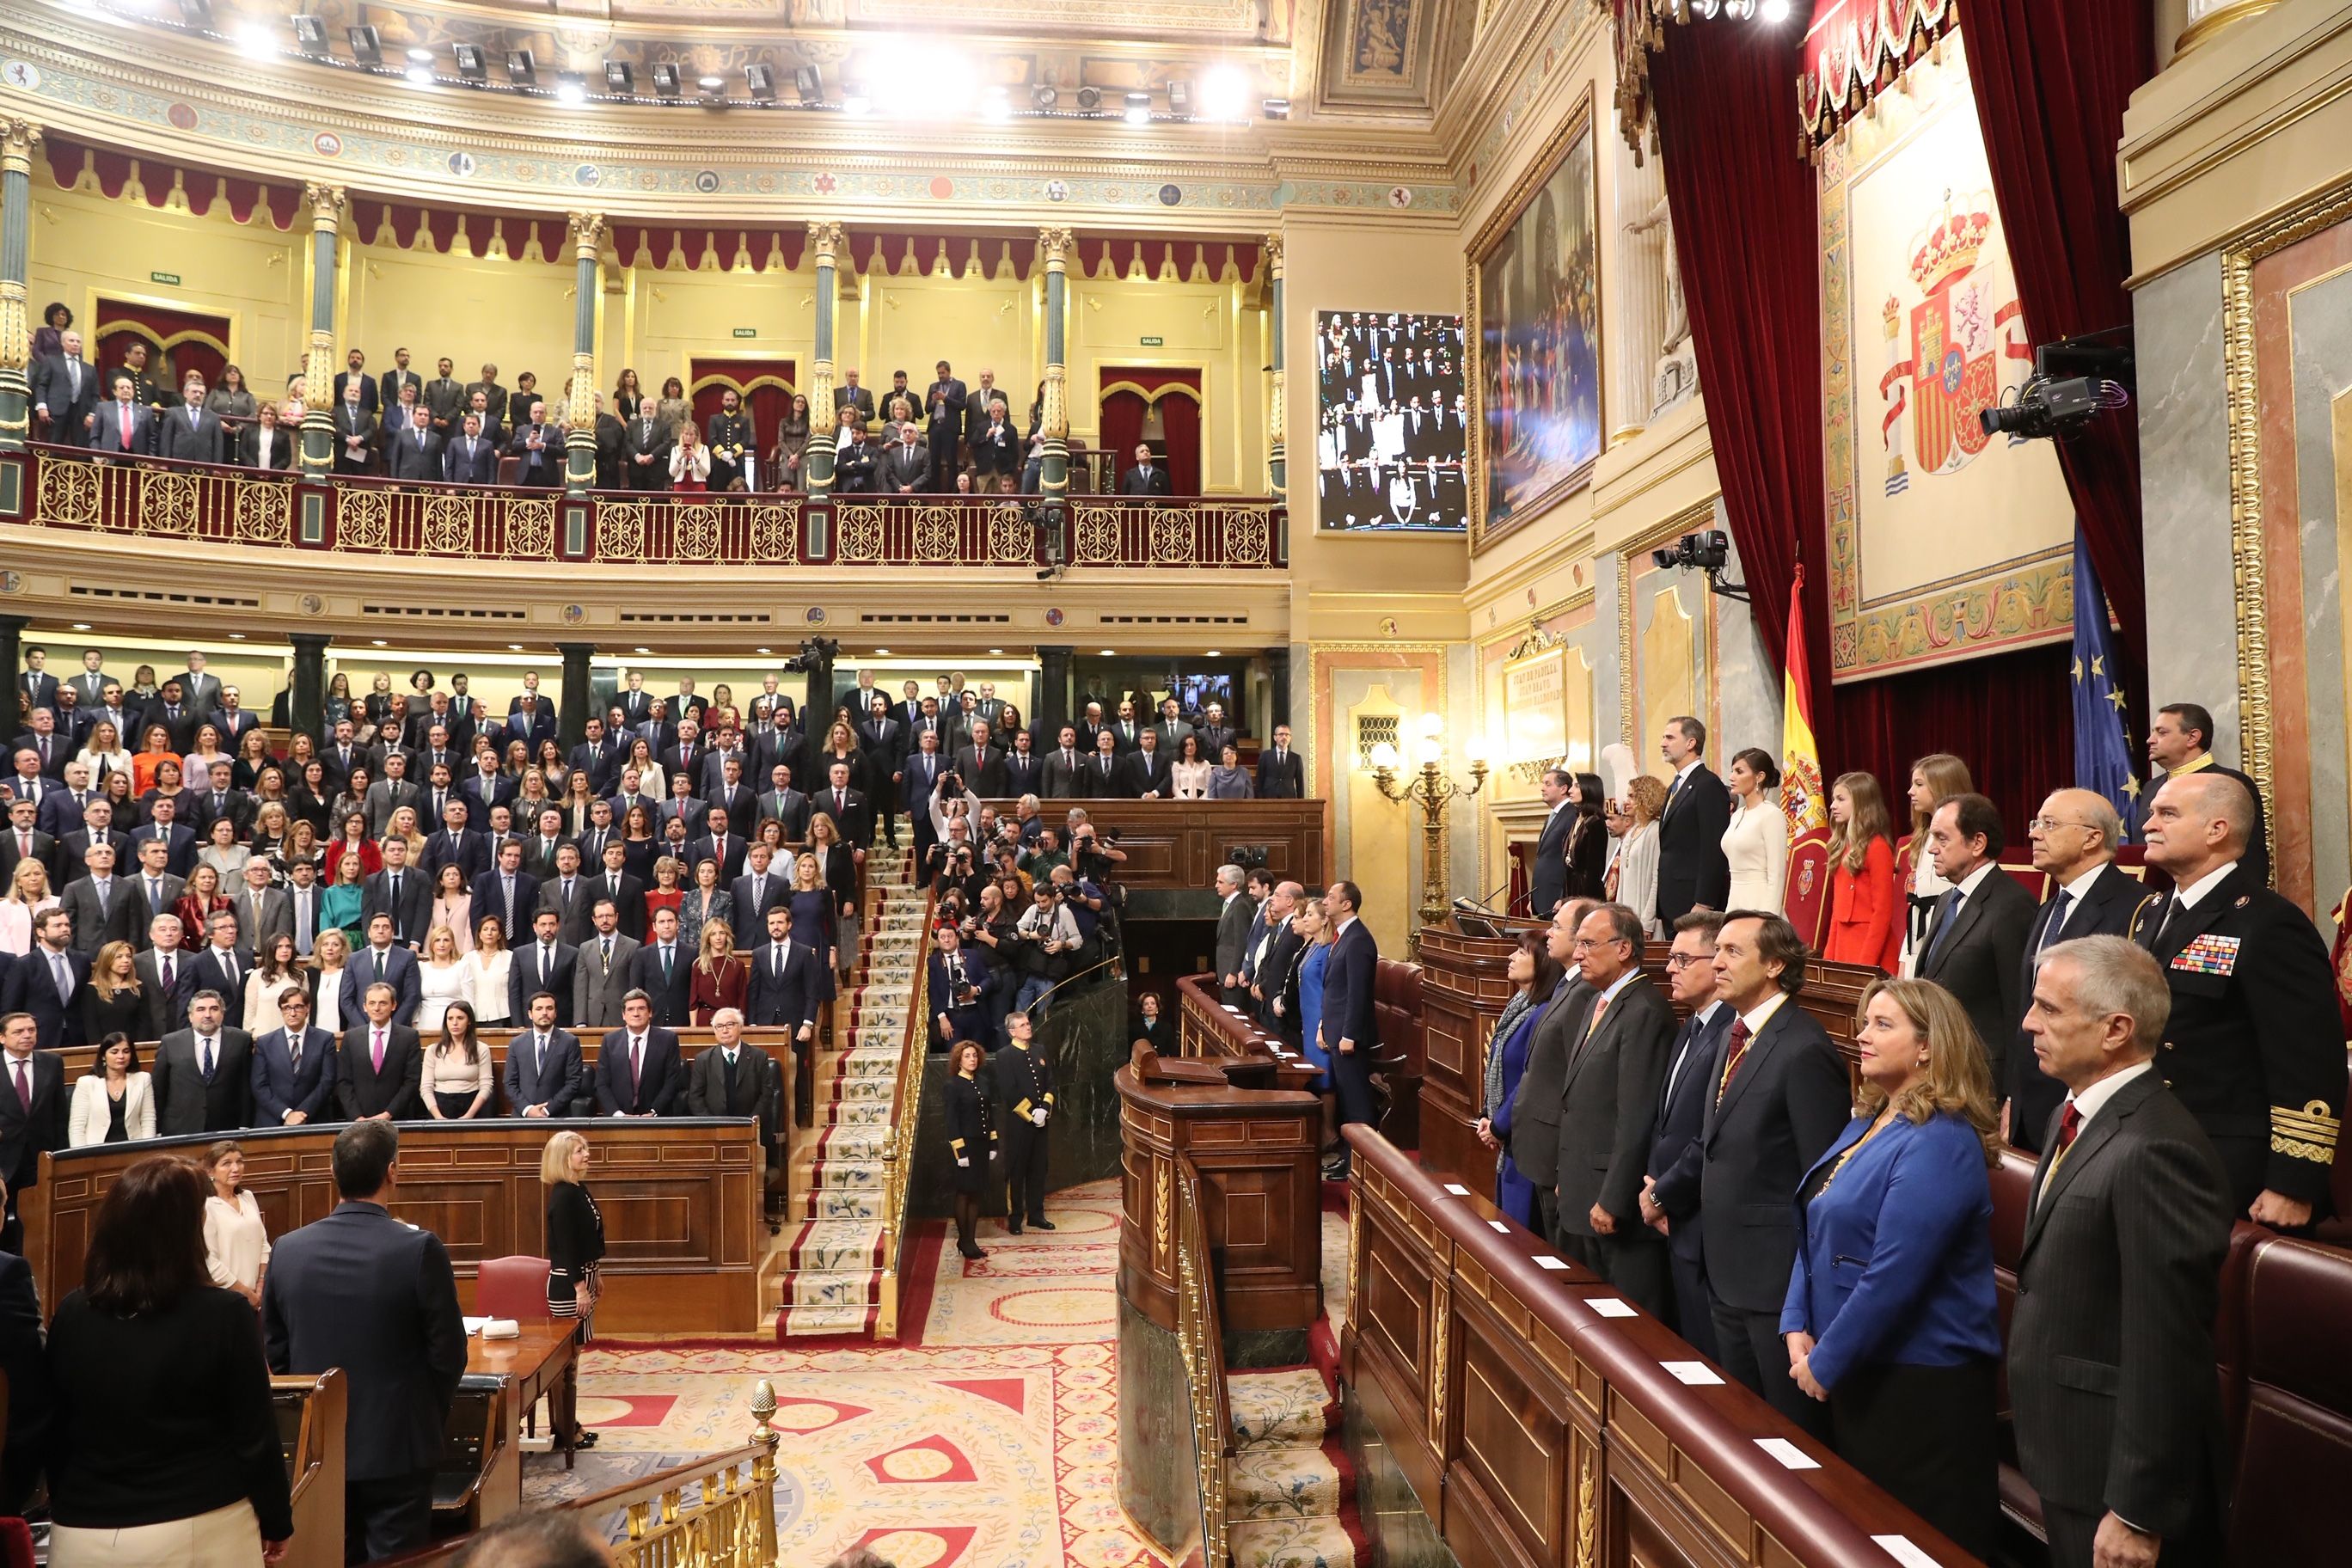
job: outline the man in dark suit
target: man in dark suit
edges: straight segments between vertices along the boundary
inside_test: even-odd
[[[158,1135],[167,1137],[236,1131],[253,1126],[252,1036],[227,1024],[227,1008],[222,993],[207,986],[193,991],[187,1005],[187,1026],[162,1037],[152,1067]]]
[[[379,424],[366,399],[373,395],[373,384],[362,378],[348,384],[333,405],[335,449],[334,472],[340,475],[356,475],[369,473],[373,464],[373,449]]]
[[[2034,1175],[2008,1337],[2008,1379],[2019,1468],[2041,1499],[2052,1568],[2218,1560],[2224,1445],[2210,1332],[2231,1226],[2228,1177],[2196,1118],[2169,1090],[2152,1061],[2164,1039],[2169,1003],[2158,962],[2122,938],[2097,936],[2066,941],[2042,952],[2024,1026],[2044,1071],[2065,1085],[2067,1094]]]
[[[913,494],[924,489],[930,475],[930,460],[926,451],[917,445],[915,426],[910,422],[899,426],[899,442],[887,447],[882,458],[880,479],[885,494]]]
[[[629,983],[633,989],[645,994],[651,1004],[651,1023],[667,1030],[686,1026],[690,1021],[691,973],[696,955],[678,942],[677,911],[665,907],[653,911],[649,938],[635,953]]]
[[[519,459],[517,482],[526,487],[550,488],[562,483],[566,461],[563,428],[549,420],[547,406],[543,401],[533,401],[524,419],[516,421],[506,454]]]
[[[429,412],[420,405],[414,409],[407,427],[388,432],[386,456],[390,478],[405,482],[439,482],[447,478],[443,438],[432,433]]]
[[[345,401],[349,391],[355,384],[359,392],[359,405],[373,416],[383,405],[380,401],[380,389],[375,380],[363,374],[364,353],[354,347],[347,352],[347,369],[335,374],[332,388],[332,400],[338,404]]]
[[[2160,963],[2172,1000],[2162,1059],[2168,1086],[2203,1129],[2221,1163],[2233,1214],[2282,1228],[2300,1227],[2326,1215],[2344,1103],[2343,1030],[2327,951],[2307,916],[2294,903],[2260,884],[2246,858],[2254,826],[2253,803],[2242,784],[2217,770],[2202,770],[2166,781],[2150,806],[2146,832],[2148,864],[2171,879],[2173,891],[2147,899],[2134,914],[2127,934]]]
[[[37,1022],[38,1045],[44,1051],[83,1043],[80,997],[89,979],[90,957],[74,946],[72,922],[64,910],[55,907],[37,912],[33,921],[34,940],[26,955],[16,963],[16,994],[8,1004],[31,1014]]]
[[[28,859],[41,866],[52,889],[61,885],[64,879],[60,848],[56,837],[37,828],[40,808],[30,799],[17,798],[8,802],[8,826],[0,832],[0,889],[12,886],[17,868]]]
[[[420,1090],[424,1053],[416,1031],[395,1018],[399,996],[392,983],[367,983],[361,991],[361,1021],[342,1034],[337,1074],[337,1099],[345,1119],[411,1120],[425,1116]],[[346,988],[354,983],[347,976]]]
[[[380,983],[391,988],[394,997],[394,1019],[404,1024],[414,1018],[421,999],[421,979],[414,952],[394,940],[392,916],[380,911],[368,919],[366,942],[353,951],[349,960],[340,1004],[346,1030],[365,1021],[365,989]]]
[[[1256,791],[1258,797],[1271,799],[1304,798],[1303,764],[1297,752],[1292,749],[1292,731],[1287,723],[1277,723],[1274,731],[1274,744],[1262,752],[1258,760]]]
[[[202,375],[193,372],[185,378],[181,407],[173,409],[162,418],[158,451],[163,458],[194,462],[217,463],[223,460],[226,449],[221,416],[204,405],[205,388]]]
[[[742,1042],[743,1016],[734,1008],[720,1008],[712,1017],[713,1046],[697,1057],[688,1073],[686,1092],[686,1113],[698,1116],[750,1116],[758,1119],[762,1142],[770,1146],[770,1167],[772,1173],[782,1162],[782,1142],[786,1134],[782,1115],[782,1076],[763,1048]]]
[[[337,1037],[328,1030],[310,1026],[311,1000],[300,987],[289,986],[279,995],[282,1026],[253,1041],[249,1085],[256,1119],[260,1125],[299,1125],[327,1119],[336,1106]]]
[[[1166,496],[1171,494],[1171,482],[1166,467],[1155,464],[1149,444],[1139,444],[1133,449],[1134,464],[1119,480],[1119,493],[1123,496]]]
[[[873,391],[858,384],[860,372],[854,367],[844,371],[844,384],[834,390],[835,417],[843,406],[855,406],[858,411],[858,418],[861,425],[869,424],[875,419],[877,406]]]
[[[1169,798],[1171,788],[1171,764],[1172,753],[1160,748],[1158,730],[1142,731],[1139,746],[1125,758],[1122,764],[1122,793],[1129,798],[1150,799]]]
[[[935,493],[954,491],[960,443],[964,434],[969,398],[964,382],[952,376],[949,362],[942,360],[936,364],[936,378],[925,395],[929,454],[927,488]]]
[[[1547,951],[1564,972],[1549,998],[1541,1004],[1522,1075],[1510,1106],[1507,1151],[1516,1167],[1536,1187],[1536,1225],[1547,1241],[1559,1233],[1557,1195],[1561,1095],[1570,1049],[1586,1032],[1593,994],[1573,960],[1574,934],[1582,919],[1599,905],[1590,900],[1578,898],[1557,910],[1546,936]]]
[[[986,1047],[993,1044],[987,999],[993,987],[1001,983],[980,951],[964,947],[959,927],[943,923],[935,933],[935,950],[929,957],[929,997],[931,1004],[930,1050],[941,1052],[961,1040],[977,1041]]]
[[[955,771],[961,775],[968,791],[985,798],[1001,798],[1009,793],[1003,751],[992,742],[990,726],[984,721],[975,721],[970,731],[970,741],[957,750],[954,759]]]
[[[1604,903],[1577,924],[1571,952],[1594,998],[1583,1032],[1570,1047],[1562,1087],[1558,1183],[1558,1242],[1563,1254],[1583,1262],[1654,1317],[1673,1321],[1670,1257],[1661,1238],[1641,1223],[1639,1203],[1675,1020],[1672,1008],[1642,970],[1644,937],[1640,917],[1626,906]]]
[[[420,944],[426,933],[432,897],[429,874],[406,863],[406,844],[397,837],[386,837],[383,850],[383,869],[368,877],[362,886],[362,912],[363,921],[381,914],[391,918],[394,942],[412,949]]]
[[[743,870],[748,845],[744,836],[730,831],[730,816],[725,809],[713,805],[704,816],[705,833],[691,843],[687,852],[686,866],[690,880],[692,870],[706,859],[718,861],[719,886],[727,886]]]
[[[622,998],[622,1026],[607,1032],[601,1043],[594,1089],[598,1114],[617,1117],[676,1116],[682,1111],[686,1074],[676,1033],[653,1022],[654,1002],[644,991],[632,989]]]
[[[1243,963],[1253,921],[1258,910],[1246,893],[1243,868],[1228,863],[1219,868],[1214,880],[1221,905],[1213,942],[1214,966],[1223,1003],[1229,1006],[1248,1007],[1248,994],[1242,977]]]
[[[2253,802],[2253,819],[2244,856],[2254,881],[2267,886],[2270,876],[2266,820],[2260,792],[2248,775],[2221,764],[2211,751],[2218,732],[2211,712],[2200,704],[2184,702],[2166,705],[2152,715],[2146,752],[2159,773],[2157,788],[2171,778],[2210,771],[2235,780]],[[2168,888],[2170,880],[2159,868],[2150,868],[2147,886],[2158,890]]]
[[[100,456],[116,457],[153,456],[160,439],[154,413],[136,400],[134,381],[120,369],[113,374],[111,400],[100,404],[93,412],[88,436],[88,446]]]
[[[592,899],[611,901],[614,906],[620,931],[636,941],[644,941],[646,931],[644,882],[625,871],[625,847],[620,840],[607,842],[604,868],[591,879],[587,888]]]
[[[177,918],[166,912],[147,922],[147,947],[134,956],[134,975],[139,979],[144,1018],[138,1038],[158,1040],[186,1026],[189,1002],[194,994],[194,972],[190,952],[181,944],[182,928]]]
[[[1042,766],[1042,784],[1035,792],[1044,799],[1076,799],[1086,794],[1084,776],[1087,757],[1091,748],[1081,750],[1075,726],[1065,725],[1060,728],[1056,747],[1045,755]]]
[[[2030,894],[1997,863],[2005,841],[2000,808],[1981,795],[1949,796],[1936,808],[1927,831],[1927,849],[1938,874],[1952,885],[1942,896],[1916,966],[1916,977],[1941,984],[1961,1003],[1986,1050],[1993,1086],[2007,1084],[2007,1051],[2024,1005],[2021,990],[2023,952],[2037,910]]]
[[[24,704],[28,719],[45,711],[54,717],[62,686],[57,676],[46,669],[47,650],[37,645],[26,648],[21,656],[26,668],[16,679],[19,696]],[[12,710],[3,716],[13,721],[16,713]],[[42,771],[49,772],[46,761]]]
[[[520,869],[522,845],[511,839],[501,847],[498,868],[481,872],[471,883],[470,914],[475,922],[487,916],[497,915],[509,947],[522,940],[538,911],[541,882]]]
[[[414,388],[417,395],[416,402],[422,406],[425,384],[420,374],[410,368],[410,351],[404,346],[395,351],[394,368],[383,372],[378,382],[379,403],[381,407],[393,408],[402,405],[401,392],[404,387]]]
[[[531,935],[514,950],[509,964],[509,1017],[528,1017],[530,998],[542,991],[553,995],[556,1010],[550,1022],[557,1027],[571,1028],[578,949],[562,939],[561,912],[541,903],[530,916]]]
[[[821,813],[831,816],[842,839],[860,850],[871,842],[872,818],[866,795],[851,787],[847,763],[835,762],[828,768],[829,778],[825,788],[810,798],[812,816]]]
[[[422,1546],[430,1539],[433,1477],[443,1452],[445,1424],[467,1361],[467,1339],[448,1255],[439,1237],[392,1217],[388,1208],[396,1190],[397,1132],[388,1124],[361,1122],[343,1130],[335,1140],[331,1164],[341,1203],[327,1217],[278,1238],[263,1289],[262,1319],[269,1364],[276,1373],[306,1375],[341,1367],[350,1390],[345,1462],[346,1560],[369,1562]]]
[[[1124,757],[1118,748],[1117,731],[1107,728],[1097,732],[1094,751],[1081,775],[1080,798],[1135,798],[1135,792],[1129,788]]]
[[[1325,895],[1325,906],[1336,931],[1327,963],[1321,1030],[1324,1048],[1332,1064],[1341,1126],[1375,1121],[1375,1105],[1371,1079],[1381,1042],[1374,1002],[1378,958],[1376,942],[1358,914],[1361,894],[1356,884],[1345,880],[1332,883]],[[1339,1176],[1344,1176],[1349,1162],[1344,1147],[1336,1163]]]
[[[748,952],[751,963],[745,1005],[751,1025],[761,1026],[793,1029],[798,1042],[813,1039],[815,1017],[822,1003],[818,962],[806,949],[790,942],[789,910],[780,904],[768,909],[764,920],[769,941]],[[739,924],[749,927],[750,921],[738,902]]]
[[[460,428],[446,437],[442,452],[443,470],[441,477],[450,484],[478,486],[496,484],[498,479],[499,452],[477,415],[469,412],[464,416]]]
[[[736,929],[748,934],[764,929],[769,910],[788,905],[792,890],[788,867],[775,863],[772,848],[764,843],[754,843],[747,852],[744,871],[730,884],[730,890]]]
[[[1565,769],[1547,769],[1539,782],[1539,794],[1549,809],[1529,868],[1529,907],[1534,918],[1549,920],[1566,892],[1568,843],[1578,814],[1569,798],[1573,778]]]
[[[648,398],[641,404],[637,416],[627,422],[623,454],[627,488],[640,491],[661,491],[668,489],[670,458],[674,444],[668,428],[656,416],[654,402]],[[632,721],[639,716],[632,710]]]
[[[1643,1222],[1667,1237],[1679,1333],[1709,1360],[1719,1360],[1705,1281],[1698,1208],[1704,1152],[1700,1139],[1706,1111],[1719,1075],[1723,1044],[1734,1015],[1717,997],[1713,959],[1721,916],[1711,911],[1696,911],[1678,920],[1667,963],[1674,1001],[1689,1013],[1674,1039],[1651,1144],[1641,1203]]]
[[[39,1154],[67,1147],[68,1096],[61,1060],[53,1051],[39,1048],[39,1022],[28,1012],[10,1011],[0,1021],[0,1180],[5,1186],[5,1220],[0,1226],[0,1250],[22,1255],[25,1241],[16,1210],[21,1194],[37,1184]]]
[[[1727,786],[1703,763],[1706,730],[1701,721],[1685,716],[1668,720],[1661,739],[1660,752],[1675,773],[1661,817],[1656,901],[1658,919],[1669,924],[1696,906],[1721,911],[1729,894],[1729,868],[1719,840],[1731,817],[1732,804]]]
[[[583,1055],[576,1036],[557,1022],[563,1001],[547,988],[535,989],[527,1006],[528,1026],[517,1029],[509,1041],[504,1073],[504,1087],[509,1114],[532,1118],[570,1116],[584,1089]]]
[[[1779,1326],[1797,1245],[1792,1211],[1787,1199],[1849,1120],[1851,1091],[1844,1062],[1827,1032],[1793,1000],[1803,981],[1805,945],[1782,914],[1748,910],[1726,912],[1714,960],[1718,993],[1734,1014],[1700,1134],[1703,1155],[1699,1197],[1702,1258],[1721,1366],[1788,1418],[1826,1442],[1827,1409],[1797,1388]]]
[[[60,446],[87,446],[103,391],[98,372],[83,357],[83,340],[79,332],[69,331],[61,335],[60,353],[44,357],[34,366],[30,387],[35,413],[50,420],[47,439]]]
[[[2042,951],[2060,942],[2085,936],[2124,934],[2145,893],[2139,883],[2112,864],[2124,827],[2108,799],[2094,791],[2062,788],[2047,797],[2030,826],[2032,864],[2052,878],[2052,888],[2026,936],[2018,995],[2031,999],[2034,960]],[[1995,1090],[2006,1094],[2001,1130],[2013,1147],[2037,1153],[2043,1134],[2064,1096],[2063,1086],[2041,1070],[2028,1037],[2013,1037],[2008,1053],[2007,1080]]]
[[[127,835],[134,846],[133,854],[141,853],[135,847],[152,838],[166,846],[164,867],[171,874],[185,879],[193,868],[195,848],[194,831],[177,821],[178,805],[175,797],[159,796],[150,807],[150,821]]]

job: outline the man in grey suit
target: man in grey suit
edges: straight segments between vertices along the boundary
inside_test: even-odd
[[[1244,889],[1244,873],[1240,866],[1228,864],[1219,867],[1214,881],[1222,904],[1214,938],[1214,962],[1224,1004],[1246,1009],[1249,1005],[1247,989],[1241,973],[1249,930],[1256,911]]]
[[[1509,1152],[1514,1164],[1536,1187],[1538,1229],[1547,1240],[1558,1234],[1557,1189],[1561,1094],[1571,1045],[1583,1035],[1593,994],[1573,957],[1577,925],[1598,905],[1580,898],[1560,906],[1547,934],[1548,951],[1565,973],[1539,1016],[1529,1043],[1527,1063],[1512,1103]]]
[[[134,957],[134,973],[139,981],[145,1019],[139,1038],[158,1040],[186,1026],[188,1003],[194,988],[194,955],[182,946],[182,924],[175,915],[164,912],[148,922],[148,946]]]
[[[270,862],[257,857],[245,867],[245,885],[231,895],[231,909],[236,917],[241,943],[258,959],[267,959],[269,942],[278,935],[294,935],[293,906],[290,894],[274,885]]]
[[[1076,799],[1085,795],[1085,761],[1089,749],[1082,749],[1078,744],[1075,726],[1065,725],[1060,728],[1056,747],[1043,759],[1041,797],[1047,799]]]
[[[87,875],[68,884],[60,899],[60,906],[72,921],[72,945],[75,951],[90,957],[108,942],[131,940],[142,913],[128,880],[115,874],[115,852],[110,846],[92,844],[84,854]]]
[[[558,1003],[555,995],[543,990],[534,993],[528,1006],[529,1026],[516,1030],[509,1042],[504,1073],[504,1088],[509,1115],[534,1118],[570,1116],[586,1084],[578,1038],[557,1025]]]
[[[167,458],[212,463],[221,462],[225,451],[221,416],[205,406],[205,388],[202,374],[192,372],[184,378],[182,406],[163,416],[159,454]]]
[[[1940,984],[1960,1001],[1986,1050],[1995,1093],[2007,1082],[2007,1051],[2025,1002],[2020,993],[2025,942],[2038,913],[2032,896],[1997,863],[2005,841],[2000,808],[1983,795],[1969,794],[1948,797],[1937,807],[1927,830],[1927,848],[1937,872],[1951,885],[1940,900],[1916,967],[1916,977]]]
[[[630,989],[630,976],[640,943],[620,931],[617,909],[612,900],[600,897],[592,904],[593,930],[579,948],[575,969],[575,990],[572,1015],[577,1028],[606,1031],[621,1026],[623,1000]]]
[[[1703,1121],[1699,1213],[1703,1261],[1721,1366],[1787,1417],[1824,1442],[1829,1441],[1828,1408],[1796,1387],[1780,1327],[1797,1243],[1790,1195],[1850,1119],[1851,1089],[1843,1060],[1823,1027],[1794,1002],[1802,983],[1806,946],[1784,916],[1763,911],[1733,910],[1724,916],[1714,959],[1719,994],[1734,1012],[1716,1086]]]
[[[2065,1103],[2035,1173],[2007,1346],[2018,1465],[2042,1499],[2052,1566],[2212,1561],[2218,1551],[2224,1436],[2213,1370],[2212,1326],[2231,1225],[2228,1180],[2208,1137],[2152,1068],[2171,1012],[2165,975],[2154,957],[2124,938],[2102,935],[2065,941],[2042,952],[2024,1026],[2042,1070],[2066,1086]]]
[[[1571,951],[1594,997],[1584,1029],[1570,1048],[1562,1086],[1557,1176],[1558,1244],[1564,1254],[1585,1263],[1644,1310],[1664,1321],[1673,1321],[1671,1268],[1664,1240],[1642,1223],[1639,1205],[1658,1095],[1675,1025],[1672,1008],[1641,968],[1645,938],[1639,914],[1623,905],[1604,904],[1588,913],[1575,930]]]
[[[392,814],[402,805],[417,806],[421,793],[406,777],[408,759],[405,753],[396,750],[386,751],[382,763],[383,776],[370,785],[365,798],[370,837],[380,838],[383,837]]]
[[[929,460],[926,452],[916,444],[916,427],[912,421],[899,426],[900,443],[887,448],[882,466],[885,492],[894,494],[916,493],[924,488],[929,474]]]

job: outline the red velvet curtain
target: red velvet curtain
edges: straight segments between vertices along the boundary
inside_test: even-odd
[[[1164,444],[1173,495],[1194,496],[1201,492],[1201,458],[1200,405],[1198,400],[1177,392],[1161,395],[1158,403],[1164,425]]]
[[[2074,784],[2071,643],[2061,643],[1954,663],[1892,678],[1835,687],[1836,750],[1824,747],[1824,776],[1857,769],[1874,773],[1885,792],[1900,833],[1907,830],[1908,808],[1903,803],[1912,763],[1928,752],[1948,752],[1968,762],[1976,788],[2000,806],[2011,846],[2024,846],[2028,823],[2049,791]]]
[[[709,417],[721,410],[724,391],[737,391],[753,425],[757,451],[764,455],[773,447],[779,425],[787,415],[795,391],[795,362],[707,358],[696,357],[689,362],[689,399],[698,425],[707,429]]]
[[[1774,665],[1783,663],[1791,579],[1800,561],[1816,584],[1829,583],[1823,529],[1818,256],[1813,173],[1801,154],[1791,96],[1802,65],[1801,29],[1695,22],[1668,28],[1664,49],[1652,57],[1652,77],[1665,184],[1717,469],[1759,634]],[[1831,665],[1825,613],[1806,616],[1817,719],[1831,710],[1823,683]],[[1816,733],[1825,759],[1835,753],[1832,735]]]
[[[2024,317],[2037,342],[2130,324],[2128,231],[2118,207],[2116,157],[2124,110],[2153,65],[2152,8],[2141,0],[1967,0],[1958,12],[1977,108]],[[2082,435],[2057,446],[2087,547],[2117,620],[2126,658],[2144,666],[2147,645],[2136,416],[2128,410],[2102,416]]]
[[[1111,487],[1115,492],[1133,465],[1132,452],[1140,440],[1150,410],[1156,405],[1161,416],[1163,437],[1157,444],[1168,468],[1172,496],[1198,496],[1201,487],[1201,374],[1200,370],[1105,365],[1099,370],[1099,384],[1108,389],[1099,403],[1097,434],[1101,447],[1113,455]]]
[[[101,298],[97,304],[96,341],[101,374],[108,374],[121,363],[131,342],[142,342],[149,347],[148,375],[176,393],[182,378],[192,369],[203,373],[208,387],[218,386],[221,369],[226,364],[231,324],[227,318]]]
[[[1110,491],[1115,494],[1129,469],[1133,467],[1131,453],[1139,438],[1148,410],[1144,397],[1131,391],[1120,390],[1105,395],[1100,401],[1097,422],[1097,437],[1102,449],[1113,455]]]

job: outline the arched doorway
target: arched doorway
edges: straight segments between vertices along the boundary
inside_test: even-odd
[[[1168,467],[1172,495],[1192,496],[1201,493],[1202,374],[1201,370],[1111,366],[1101,367],[1097,432],[1102,447],[1112,455],[1109,486],[1115,493],[1134,464],[1132,453],[1139,442],[1148,442]]]

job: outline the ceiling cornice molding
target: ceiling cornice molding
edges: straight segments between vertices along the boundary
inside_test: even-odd
[[[1606,0],[1547,0],[1528,7],[1492,5],[1462,68],[1455,74],[1441,103],[1437,121],[1449,165],[1465,181],[1474,167],[1482,182],[1492,178],[1497,151],[1504,137],[1518,129],[1517,119],[1559,68],[1572,66],[1607,28]]]
[[[730,141],[720,162],[706,139],[677,135],[711,110],[604,106],[586,112],[533,101],[528,120],[509,114],[517,100],[459,90],[422,90],[373,78],[325,81],[312,93],[227,51],[162,34],[156,41],[204,53],[197,58],[157,49],[123,60],[116,30],[72,24],[42,37],[0,24],[0,53],[35,64],[42,78],[30,93],[0,89],[0,97],[62,138],[280,184],[331,183],[361,193],[443,205],[557,212],[592,208],[620,218],[718,225],[794,223],[814,217],[955,228],[1050,219],[1150,234],[1259,233],[1289,205],[1382,208],[1403,190],[1409,209],[1451,214],[1458,193],[1433,138],[1371,144],[1308,127],[1253,128],[1220,150],[1205,136],[1026,122],[1019,154],[950,153],[874,153],[857,142],[861,122],[788,112],[728,111],[729,131],[764,130],[760,140]]]

